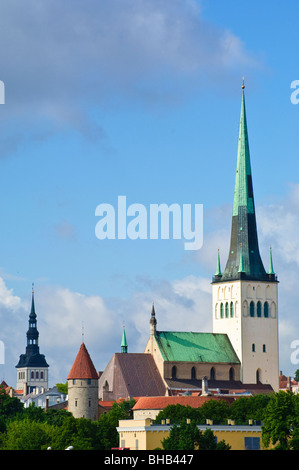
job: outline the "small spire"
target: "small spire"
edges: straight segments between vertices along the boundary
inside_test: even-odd
[[[121,346],[121,352],[123,353],[127,353],[128,347],[126,338],[125,329],[125,325],[123,325],[123,332]]]
[[[152,335],[156,333],[156,329],[157,321],[155,317],[155,313],[154,302],[153,300],[152,307],[150,323],[150,330]]]
[[[271,275],[275,274],[273,267],[272,253],[272,249],[270,245],[270,249],[269,264],[269,269],[268,274],[273,274]]]
[[[217,263],[217,269],[215,275],[216,276],[220,276],[222,275],[221,271],[220,260],[219,250],[218,248]]]
[[[35,310],[34,294],[34,283],[32,283],[32,297],[31,310],[30,314],[32,315],[36,315]]]
[[[242,78],[242,90],[246,89],[245,88],[244,79],[244,75]]]

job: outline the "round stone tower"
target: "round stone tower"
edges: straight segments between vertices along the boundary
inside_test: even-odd
[[[83,341],[67,378],[68,382],[68,409],[76,419],[82,417],[95,421],[98,419],[98,375],[84,343]]]

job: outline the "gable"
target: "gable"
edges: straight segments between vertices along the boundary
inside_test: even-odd
[[[204,333],[190,332],[157,331],[155,335],[155,339],[164,361],[171,362],[198,362],[221,363],[235,363],[239,364],[240,362],[233,348],[227,335],[225,334]]]

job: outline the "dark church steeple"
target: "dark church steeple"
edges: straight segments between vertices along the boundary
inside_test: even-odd
[[[37,329],[37,316],[35,311],[34,288],[32,284],[32,291],[31,310],[29,316],[28,329],[26,334],[27,338],[27,342],[25,354],[21,354],[17,366],[16,364],[17,372],[17,389],[21,386],[22,383],[26,383],[29,393],[33,389],[39,386],[44,388],[48,381],[47,376],[47,368],[49,367],[43,354],[40,354],[38,341],[39,339],[39,333]]]

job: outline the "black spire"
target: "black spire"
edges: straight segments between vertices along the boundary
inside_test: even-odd
[[[48,365],[43,354],[40,354],[39,349],[38,343],[39,333],[37,329],[37,316],[35,311],[34,292],[34,287],[32,284],[32,293],[31,310],[29,316],[29,325],[26,336],[27,336],[27,343],[26,350],[25,354],[20,355],[19,361],[16,367],[26,367],[30,366],[37,367],[48,367]]]

